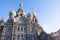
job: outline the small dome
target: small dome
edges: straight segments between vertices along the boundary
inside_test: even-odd
[[[33,11],[32,14],[34,16],[38,15],[36,13],[36,12]]]
[[[9,16],[13,16],[11,15],[16,16],[16,12],[13,10],[9,12]]]
[[[31,17],[31,13],[29,13],[28,12],[27,17]]]

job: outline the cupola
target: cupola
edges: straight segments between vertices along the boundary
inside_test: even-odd
[[[32,19],[33,23],[38,23],[38,21],[36,17],[36,12],[32,11]]]
[[[13,10],[9,12],[9,18],[12,18],[16,16],[16,12]]]
[[[31,13],[28,13],[27,16],[27,18],[30,18],[32,16]]]

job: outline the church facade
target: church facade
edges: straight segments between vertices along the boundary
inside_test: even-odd
[[[16,12],[13,10],[9,12],[9,18],[6,23],[5,21],[4,23],[3,19],[0,19],[0,30],[3,30],[1,31],[0,31],[1,37],[0,35],[0,40],[38,40],[38,35],[40,35],[40,33],[41,33],[43,29],[42,28],[39,24],[34,11],[31,12],[33,13],[28,13],[26,16],[26,14],[22,7],[22,4],[20,4],[20,7]]]

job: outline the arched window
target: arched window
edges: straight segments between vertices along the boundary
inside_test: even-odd
[[[28,28],[24,27],[24,33],[26,34],[27,29]]]
[[[10,28],[9,26],[7,31],[11,31],[11,26]]]
[[[18,31],[20,31],[20,27],[18,27]]]
[[[22,13],[19,15],[22,16]]]
[[[21,27],[21,31],[23,31],[23,27]]]

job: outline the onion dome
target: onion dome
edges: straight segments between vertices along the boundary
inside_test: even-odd
[[[36,12],[32,11],[32,16],[36,17],[34,16],[36,16]]]
[[[32,10],[32,17],[35,17],[36,16],[36,12]]]
[[[20,8],[22,8],[23,4],[21,2],[20,4]]]
[[[31,17],[32,16],[30,12],[29,14],[28,12],[27,17]]]
[[[33,23],[38,23],[38,21],[36,17],[36,12],[32,11],[32,19]]]
[[[11,17],[12,16],[16,16],[16,12],[13,10],[9,12],[9,16]]]

